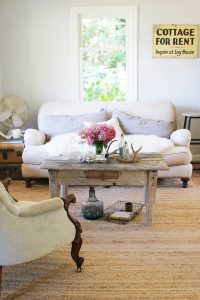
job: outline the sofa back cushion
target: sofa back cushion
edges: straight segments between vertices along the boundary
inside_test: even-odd
[[[100,112],[103,107],[107,111],[108,118],[111,118],[112,113],[115,109],[132,115],[155,120],[162,120],[166,122],[173,121],[174,131],[176,128],[176,113],[175,106],[171,102],[167,101],[156,101],[146,102],[142,101],[134,102],[116,102],[114,101],[110,102],[96,101],[98,102],[75,101],[49,101],[42,104],[39,110],[38,115],[38,129],[44,133],[51,132],[49,129],[49,124],[46,120],[46,116],[54,115],[61,116],[75,116]],[[54,136],[56,129],[52,128],[54,131]]]
[[[161,120],[155,120],[147,118],[135,116],[116,110],[115,109],[112,115],[117,117],[119,121],[120,126],[125,134],[149,134],[147,135],[153,134],[162,137],[169,138],[173,130],[173,122],[168,122]]]
[[[45,133],[47,136],[47,138],[60,134],[62,134],[80,131],[83,127],[84,125],[84,121],[89,122],[101,122],[107,120],[107,114],[106,112],[103,108],[101,111],[97,112],[79,115],[48,115],[44,116],[45,129]]]

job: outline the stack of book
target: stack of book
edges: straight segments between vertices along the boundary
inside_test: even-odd
[[[129,221],[134,217],[134,213],[132,212],[120,211],[116,211],[114,212],[108,217],[112,220],[120,220]]]

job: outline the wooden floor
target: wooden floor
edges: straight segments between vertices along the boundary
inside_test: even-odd
[[[200,185],[200,170],[193,170],[193,174],[192,175],[195,182]]]

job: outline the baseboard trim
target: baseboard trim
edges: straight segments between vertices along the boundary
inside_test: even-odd
[[[192,158],[192,164],[193,162],[196,163],[200,163],[200,155],[193,155]]]
[[[193,155],[192,160],[193,170],[200,170],[200,155]]]

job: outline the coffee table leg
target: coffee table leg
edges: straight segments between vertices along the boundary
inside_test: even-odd
[[[52,170],[50,170],[48,171],[49,177],[49,186],[50,194],[51,198],[58,197],[60,197],[59,188],[57,181],[56,171]]]
[[[60,186],[60,197],[64,198],[65,199],[68,195],[68,186],[63,184],[61,185]]]
[[[148,179],[147,186],[145,186],[145,198],[146,212],[146,216],[145,221],[146,225],[152,225],[153,218],[153,214],[155,201],[156,192],[157,182],[157,171],[149,171],[148,174]]]

